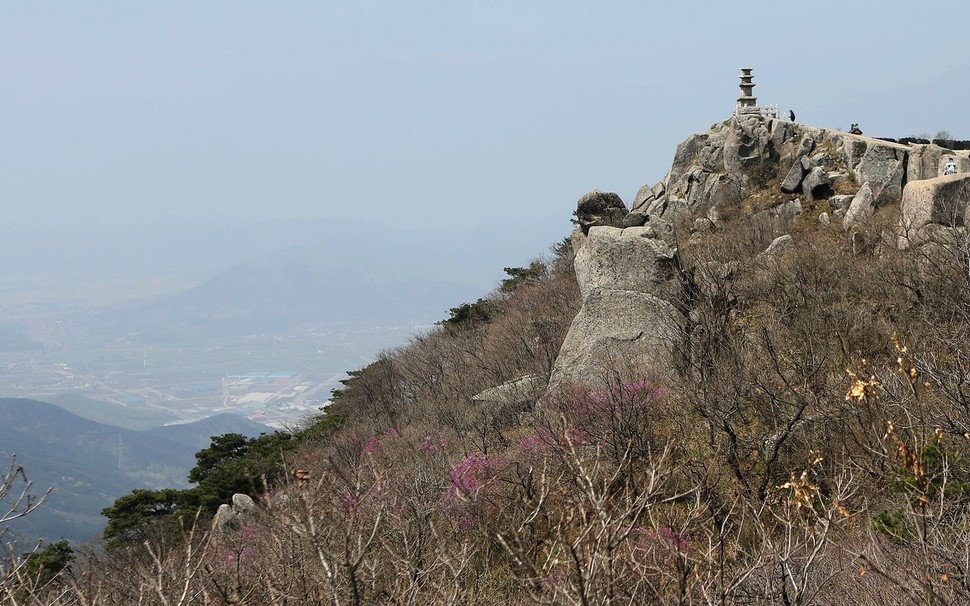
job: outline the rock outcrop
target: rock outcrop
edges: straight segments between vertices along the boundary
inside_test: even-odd
[[[875,211],[875,197],[867,181],[852,199],[843,217],[843,229],[848,230],[857,225],[865,223],[872,217]]]
[[[232,496],[231,504],[221,504],[218,509],[213,519],[213,528],[219,530],[230,528],[237,524],[238,520],[251,512],[255,509],[256,505],[254,501],[250,496],[241,493],[237,493]]]
[[[506,406],[514,406],[526,403],[533,403],[546,387],[546,380],[536,375],[527,375],[506,382],[500,385],[481,392],[471,397],[471,401],[488,402]]]
[[[682,296],[677,251],[650,226],[621,228],[594,226],[580,242],[575,261],[575,268],[583,303],[569,330],[552,374],[551,385],[555,387],[569,380],[590,385],[602,384],[606,377],[606,369],[617,365],[666,366],[683,322],[683,315],[673,303]]]
[[[576,211],[579,227],[573,235],[576,273],[583,303],[566,336],[551,377],[550,388],[572,381],[602,387],[610,378],[606,369],[671,370],[677,345],[688,342],[692,315],[688,296],[690,289],[703,289],[701,274],[711,269],[682,267],[679,248],[719,229],[724,222],[748,218],[770,226],[773,233],[780,234],[760,256],[766,259],[783,255],[796,244],[795,226],[806,209],[812,209],[812,220],[823,230],[832,221],[851,231],[863,228],[881,208],[901,202],[900,248],[941,236],[953,238],[970,212],[970,158],[935,145],[908,145],[746,114],[714,125],[706,132],[695,134],[678,146],[669,172],[661,182],[639,188],[629,212],[618,195],[595,190],[580,198]],[[959,175],[941,177],[944,161],[956,157]]]
[[[964,229],[970,206],[970,174],[958,174],[911,182],[905,187],[901,206],[898,245],[902,249],[942,238],[949,240],[950,236],[945,230]]]
[[[593,190],[582,197],[579,201],[575,213],[578,223],[584,234],[593,226],[622,226],[628,211],[622,200],[617,194],[610,192],[602,192],[598,190]]]

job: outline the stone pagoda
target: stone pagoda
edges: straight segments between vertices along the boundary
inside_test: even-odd
[[[737,100],[736,111],[736,115],[751,114],[761,114],[760,109],[757,104],[757,99],[753,94],[754,83],[752,74],[753,68],[741,68],[740,85],[740,95]]]
[[[740,95],[737,99],[735,114],[737,116],[751,116],[767,118],[778,118],[778,105],[758,106],[757,99],[753,94],[754,83],[752,74],[753,68],[741,68],[740,85]]]

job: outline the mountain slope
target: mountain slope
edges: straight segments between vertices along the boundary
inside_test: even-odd
[[[155,488],[185,486],[187,472],[195,463],[194,455],[200,434],[214,435],[244,430],[251,435],[255,429],[223,416],[200,423],[146,431],[135,431],[111,426],[84,419],[51,404],[27,399],[0,398],[0,455],[6,465],[11,455],[16,455],[17,463],[24,467],[37,495],[52,488],[46,503],[30,516],[13,522],[10,527],[21,537],[65,538],[76,541],[88,540],[100,534],[104,523],[99,511],[135,488]]]

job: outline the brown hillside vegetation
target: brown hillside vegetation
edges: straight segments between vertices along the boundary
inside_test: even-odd
[[[8,560],[0,588],[1,604],[274,604],[490,605],[495,604],[967,604],[970,600],[970,300],[966,241],[899,252],[893,236],[899,207],[888,205],[850,239],[839,227],[808,223],[785,255],[763,255],[778,228],[741,215],[681,247],[680,265],[686,287],[690,319],[676,352],[677,370],[668,378],[617,359],[602,391],[570,383],[534,402],[473,400],[479,392],[527,374],[548,378],[566,331],[580,304],[568,247],[560,246],[552,259],[516,273],[488,298],[453,311],[453,318],[354,374],[327,414],[344,418],[340,429],[307,443],[282,461],[294,479],[268,493],[253,511],[221,527],[200,520],[178,540],[134,544],[88,557],[51,580]]]

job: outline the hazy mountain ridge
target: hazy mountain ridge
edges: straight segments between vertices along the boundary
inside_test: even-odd
[[[27,399],[0,398],[0,452],[6,465],[11,455],[17,455],[17,463],[24,466],[37,494],[52,489],[44,506],[28,517],[10,524],[19,535],[83,541],[99,536],[105,522],[99,511],[135,488],[157,488],[187,485],[186,478],[188,471],[195,463],[194,454],[201,434],[218,435],[231,432],[242,433],[251,437],[258,435],[258,425],[232,415],[222,415],[195,423],[143,431],[130,430],[88,420],[48,403]]]
[[[144,342],[170,341],[187,338],[217,338],[250,334],[287,333],[321,326],[346,328],[433,322],[445,315],[449,304],[466,299],[480,291],[475,287],[455,281],[419,277],[420,271],[401,272],[361,259],[344,260],[332,255],[330,251],[317,247],[292,249],[274,253],[236,265],[184,293],[107,307],[78,316],[72,323],[81,327],[97,327]]]

